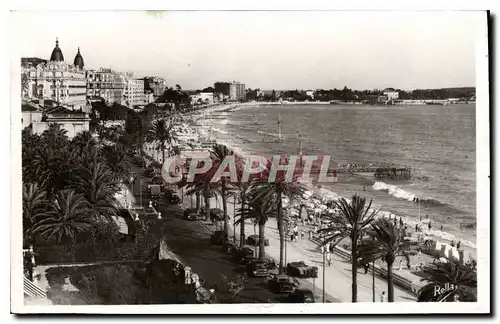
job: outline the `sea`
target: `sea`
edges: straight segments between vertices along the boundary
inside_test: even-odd
[[[336,163],[379,164],[389,164],[397,166],[408,166],[412,168],[412,180],[375,180],[372,174],[339,175],[339,182],[329,185],[328,189],[343,197],[349,198],[356,193],[373,200],[374,206],[403,219],[412,228],[422,219],[431,221],[431,229],[425,224],[426,233],[444,242],[459,241],[473,258],[476,253],[476,167],[475,104],[391,106],[308,104],[241,106],[231,111],[211,113],[202,123],[210,126],[211,137],[224,141],[244,154],[297,154],[301,148],[304,154],[314,155],[323,154],[331,156],[331,167]],[[278,141],[268,134],[278,133],[278,121],[281,122],[282,141]],[[418,196],[420,203],[414,201]]]

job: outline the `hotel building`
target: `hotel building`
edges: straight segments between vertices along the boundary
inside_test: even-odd
[[[69,109],[87,112],[91,108],[87,105],[86,94],[87,82],[84,67],[84,61],[79,48],[72,64],[64,63],[64,57],[58,41],[56,38],[56,44],[51,54],[49,61],[35,58],[26,59],[22,59],[22,76],[26,83],[23,87],[23,91],[22,96],[27,99],[47,99],[55,101],[58,105],[63,105]]]
[[[125,91],[127,87],[127,79],[124,74],[105,68],[101,68],[98,70],[87,70],[87,98],[90,100],[104,99],[107,104],[117,103],[125,106]]]
[[[240,83],[235,81],[234,81],[230,83],[228,82],[218,82],[214,83],[214,91],[217,93],[221,93],[225,95],[229,96],[229,100],[238,100],[245,99],[246,97],[245,84]]]

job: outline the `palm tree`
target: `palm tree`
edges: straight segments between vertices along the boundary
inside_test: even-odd
[[[358,255],[365,258],[367,260],[372,260],[383,259],[387,264],[387,272],[388,298],[389,302],[394,302],[393,264],[397,256],[403,256],[407,258],[415,253],[410,242],[404,240],[403,233],[401,229],[396,226],[393,222],[383,218],[375,222],[371,226],[373,230],[370,239],[363,240],[358,249]]]
[[[131,176],[131,165],[125,148],[121,145],[115,144],[117,145],[104,146],[101,150],[102,154],[105,158],[106,164],[112,174],[112,178],[117,182],[128,181]]]
[[[213,163],[213,168],[217,169],[228,156],[234,157],[234,152],[225,145],[217,144],[212,149],[212,153],[211,155]],[[229,219],[227,209],[228,182],[227,178],[222,176],[220,180],[220,185],[221,189],[220,191],[222,200],[224,221],[224,231],[227,237],[229,237]]]
[[[117,202],[115,195],[119,190],[116,180],[113,179],[113,174],[111,171],[103,161],[99,159],[97,152],[94,152],[85,158],[86,162],[81,164],[77,171],[76,183],[75,187],[77,192],[85,198],[89,204],[94,216],[99,217],[104,217],[109,220],[111,216],[116,215],[116,210]]]
[[[47,204],[46,196],[46,192],[36,183],[23,183],[23,201],[22,205],[23,209],[23,231],[29,238],[31,235],[31,230],[37,216],[43,212],[42,207]]]
[[[72,189],[68,189],[58,192],[55,196],[55,200],[49,203],[47,211],[38,215],[38,220],[34,225],[33,233],[39,233],[44,237],[48,239],[55,239],[58,244],[64,239],[71,239],[74,249],[76,246],[76,238],[79,233],[89,230],[92,226],[93,220],[89,211],[88,204],[82,196],[77,194]]]
[[[426,277],[421,280],[429,282],[419,290],[418,302],[435,302],[452,301],[455,294],[459,295],[460,301],[468,301],[473,302],[477,301],[477,273],[471,268],[449,260],[446,263],[441,262],[424,267],[423,271]],[[444,289],[444,294],[439,290]]]
[[[319,232],[324,235],[324,240],[323,244],[334,242],[335,245],[342,239],[346,237],[350,238],[352,247],[351,252],[352,284],[352,302],[357,302],[357,270],[358,242],[362,232],[369,226],[378,212],[374,210],[370,212],[372,200],[366,206],[366,199],[355,194],[349,204],[345,198],[341,198],[337,201],[333,201],[334,205],[340,210],[340,214],[332,217],[332,222],[328,228],[321,229]]]
[[[210,198],[216,196],[220,193],[219,186],[215,183],[213,183],[209,177],[198,177],[200,178],[195,178],[195,182],[194,182],[188,186],[189,190],[185,193],[188,195],[194,194],[198,197],[203,195],[205,202],[205,220],[210,220]]]
[[[246,204],[248,199],[246,195],[250,184],[242,182],[237,183],[237,187],[239,190],[239,198],[241,202],[241,210],[245,210],[245,202]],[[240,221],[239,226],[240,224],[240,247],[243,248],[245,244],[245,221],[243,220],[244,221]],[[235,200],[236,198],[236,194],[234,198]]]
[[[48,129],[43,132],[42,134],[42,138],[46,143],[57,146],[57,144],[67,141],[68,137],[67,136],[67,130],[63,129],[61,125],[61,124],[56,123],[52,123],[48,125]]]
[[[248,195],[251,197],[251,201],[261,201],[266,204],[276,206],[278,224],[278,228],[280,239],[280,258],[279,269],[280,273],[284,273],[284,258],[285,240],[283,206],[283,198],[287,196],[290,200],[296,197],[302,196],[305,190],[302,186],[295,181],[286,181],[283,177],[278,175],[274,182],[270,182],[266,179],[263,178],[254,180],[251,185]]]
[[[153,126],[149,133],[151,141],[158,141],[159,145],[157,149],[160,149],[162,152],[162,162],[166,161],[165,160],[165,156],[166,144],[167,142],[170,146],[172,142],[175,138],[175,134],[173,132],[173,123],[168,122],[164,119],[160,119],[153,123]]]
[[[59,190],[61,190],[72,181],[68,178],[72,170],[76,155],[68,146],[64,145],[57,146],[55,145],[43,145],[35,150],[31,164],[25,166],[26,181],[31,181],[35,182],[33,178],[38,179],[39,183],[44,185],[48,195],[53,195]]]
[[[235,223],[243,224],[245,220],[250,219],[259,226],[259,259],[265,259],[265,227],[269,217],[276,217],[277,214],[276,210],[276,206],[262,200],[254,199],[244,208],[240,209],[237,215],[240,218]]]
[[[71,141],[71,142],[78,153],[79,151],[80,155],[84,150],[90,146],[93,146],[97,144],[92,135],[89,131],[85,131],[78,133]]]

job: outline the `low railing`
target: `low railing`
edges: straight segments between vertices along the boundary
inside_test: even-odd
[[[47,293],[43,289],[39,287],[28,279],[29,278],[24,277],[23,289],[25,294],[32,297],[40,297],[47,298]]]

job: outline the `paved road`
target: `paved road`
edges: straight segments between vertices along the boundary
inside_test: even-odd
[[[243,274],[243,268],[230,261],[230,257],[223,252],[221,246],[214,246],[210,244],[210,234],[209,230],[197,221],[187,221],[182,219],[182,208],[179,206],[169,206],[161,203],[159,208],[162,214],[163,221],[160,230],[164,241],[172,252],[176,254],[180,261],[186,265],[189,265],[195,273],[199,274],[200,278],[207,282],[206,287],[213,285],[220,286],[222,282],[221,273],[230,279],[234,279],[238,275]],[[267,288],[267,280],[263,278],[250,278],[246,286],[235,298],[233,302],[251,303],[256,302],[262,303],[283,301],[284,296],[278,296],[270,292]],[[150,180],[143,177],[142,185],[143,189],[143,206],[149,204],[149,198],[146,191],[147,186]],[[136,181],[133,187],[134,194],[138,203],[139,201],[139,181]],[[137,167],[133,165],[133,171],[142,176],[142,171]],[[185,201],[190,198],[186,196]]]
[[[325,289],[336,301],[351,302],[351,287],[352,283],[351,262],[333,253],[331,254],[331,266],[325,269]],[[295,243],[288,242],[286,252],[286,262],[303,261],[310,266],[319,266],[318,277],[315,281],[317,289],[322,289],[323,285],[323,257],[317,244],[305,238]],[[269,240],[270,245],[266,247],[266,254],[279,261],[279,235],[276,222],[276,219],[270,218],[266,224],[265,235]],[[363,269],[358,269],[357,283],[358,285],[358,301],[363,302],[373,302],[372,284],[373,280],[371,273],[365,274]],[[416,296],[396,286],[394,286],[395,302],[409,302],[416,301]],[[382,291],[387,291],[387,282],[381,278],[375,277],[375,289],[376,301],[379,301]],[[233,203],[231,197],[228,202],[228,212],[231,218],[230,225],[230,233],[233,234]],[[253,226],[246,226],[247,231],[247,235],[253,234]],[[239,227],[237,224],[236,229],[237,237],[239,234]],[[312,279],[307,279],[308,280],[312,286]]]

